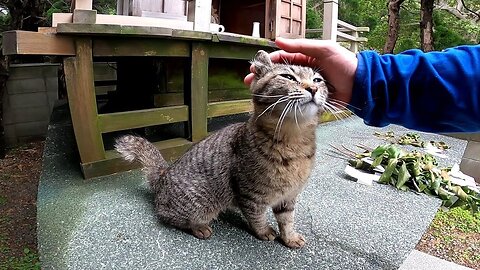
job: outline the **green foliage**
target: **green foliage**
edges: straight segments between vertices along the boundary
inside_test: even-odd
[[[30,249],[26,248],[24,249],[24,253],[22,256],[18,257],[10,257],[5,260],[6,261],[0,262],[0,269],[23,270],[40,270],[41,268],[40,262],[37,253],[33,252]]]
[[[480,213],[473,215],[468,211],[460,208],[455,208],[448,211],[438,211],[432,224],[435,229],[454,230],[458,230],[464,233],[480,233]]]
[[[309,1],[308,3],[307,1],[306,20],[306,28],[309,29],[317,29],[322,28],[323,22],[322,15],[320,11],[321,10],[315,10],[313,7],[313,1]]]
[[[361,49],[372,49],[381,52],[386,41],[388,26],[388,10],[387,8],[388,0],[343,0],[339,2],[339,19],[351,24],[358,26],[368,26],[371,31],[362,35],[368,38],[368,42],[361,45]],[[434,46],[436,50],[441,50],[446,48],[464,44],[476,44],[480,43],[480,22],[472,19],[472,16],[466,19],[460,19],[443,10],[434,9]],[[420,30],[419,26],[420,18],[420,1],[415,1],[411,0],[403,2],[400,12],[400,28],[399,35],[394,52],[396,53],[410,49],[420,48]],[[314,6],[319,6],[317,9],[323,8],[322,0],[308,0],[307,17],[307,28],[318,28],[319,23],[322,19],[322,13],[309,10]],[[465,0],[465,4],[472,10],[480,10],[480,1],[469,0]],[[453,6],[457,3],[453,0],[448,0],[448,4]]]
[[[451,14],[445,11],[441,10],[434,10],[434,18],[435,30],[434,35],[435,45],[435,49],[440,50],[462,44],[478,44],[480,40],[480,24],[475,24],[470,21],[466,20],[460,20]]]

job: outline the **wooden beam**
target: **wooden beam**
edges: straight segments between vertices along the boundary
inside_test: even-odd
[[[77,145],[82,163],[97,161],[105,158],[105,154],[103,142],[98,125],[97,118],[98,114],[95,93],[91,40],[87,38],[78,38],[76,41],[76,57],[69,57],[64,60],[64,69],[67,88],[70,111]]]
[[[102,160],[85,163],[82,164],[82,171],[86,179],[113,174],[124,171],[140,168],[140,164],[136,162],[131,163],[122,159],[116,151],[111,150],[106,152],[106,158]],[[154,144],[161,152],[167,162],[172,162],[180,157],[191,147],[192,143],[186,139],[180,138],[171,139],[154,143]]]
[[[159,18],[139,17],[133,16],[115,15],[97,14],[96,19],[96,24],[120,25],[129,26],[142,26],[159,27],[177,29],[189,30],[193,30],[193,22],[189,21],[183,21],[167,19]],[[73,23],[73,13],[53,13],[52,18],[52,27],[57,27],[58,24],[67,23]]]
[[[180,40],[168,39],[139,39],[111,38],[102,38],[100,39],[95,39],[93,45],[93,52],[94,56],[158,56],[181,57],[190,57],[190,46],[188,42]]]
[[[232,45],[215,43],[209,43],[208,45],[209,57],[212,58],[238,59],[245,60],[252,60],[255,55],[259,49],[266,49],[262,47],[252,46],[240,46],[233,44]]]
[[[75,55],[75,48],[73,38],[69,37],[61,36],[49,33],[43,33],[27,31],[20,31],[8,31],[3,33],[3,54],[6,55],[63,55],[69,56],[70,55]]]
[[[86,24],[66,23],[62,23],[57,25],[57,33],[67,34],[92,35],[114,35],[137,36],[161,36],[172,37],[172,29],[168,28],[159,27],[141,26],[126,26],[111,24],[113,25],[101,24]]]
[[[188,106],[184,105],[176,106],[150,109],[124,112],[120,112],[105,114],[100,114],[98,117],[98,125],[101,132],[103,133],[149,126],[166,124],[178,122],[188,121]]]
[[[237,100],[229,101],[213,102],[208,104],[208,108],[207,113],[208,118],[221,116],[230,115],[249,112],[253,109],[251,99],[247,99],[245,100]]]
[[[191,102],[190,109],[191,131],[191,138],[193,142],[197,142],[207,136],[207,113],[208,91],[208,73],[209,51],[204,43],[192,43],[191,70],[190,98]]]

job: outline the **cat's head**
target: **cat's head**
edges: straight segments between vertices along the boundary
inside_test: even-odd
[[[254,104],[258,113],[271,115],[273,114],[285,118],[295,118],[296,121],[307,120],[317,117],[317,113],[324,108],[328,94],[326,82],[320,74],[309,67],[285,64],[272,63],[268,54],[264,51],[260,50],[256,55],[252,63],[255,69],[255,78],[251,84],[251,88]]]

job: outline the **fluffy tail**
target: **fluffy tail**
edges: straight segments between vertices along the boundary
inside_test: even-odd
[[[156,190],[158,181],[160,177],[168,167],[168,164],[163,157],[158,149],[151,143],[142,137],[127,135],[116,139],[115,147],[116,151],[120,153],[124,159],[131,162],[135,160],[139,161],[143,166],[146,170],[146,176],[149,183],[152,189]]]

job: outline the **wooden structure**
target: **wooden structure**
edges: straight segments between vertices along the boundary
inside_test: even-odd
[[[250,112],[250,99],[228,101],[208,102],[208,83],[209,59],[243,59],[248,70],[248,62],[259,49],[272,50],[274,46],[270,40],[235,34],[179,29],[177,20],[172,20],[176,28],[153,27],[149,22],[163,18],[132,17],[113,15],[97,15],[91,8],[91,1],[83,1],[77,0],[73,14],[57,14],[55,28],[41,28],[38,32],[12,31],[4,33],[4,54],[9,55],[13,54],[24,55],[54,55],[63,56],[64,67],[70,110],[83,172],[86,178],[108,174],[132,168],[134,165],[123,162],[114,151],[105,149],[102,135],[110,132],[170,123],[183,122],[188,126],[188,136],[156,142],[166,158],[172,160],[181,155],[192,144],[204,138],[207,134],[207,118],[240,113]],[[186,80],[183,104],[149,109],[108,113],[99,113],[94,88],[93,65],[94,59],[126,57],[173,57],[186,59],[190,66],[185,75]],[[72,22],[60,22],[58,18],[69,18]],[[150,26],[136,26],[136,23]],[[106,25],[105,22],[116,23]]]
[[[354,52],[358,52],[359,44],[367,41],[367,38],[358,36],[360,33],[369,31],[369,27],[359,27],[349,24],[338,19],[338,0],[323,0],[324,5],[323,28],[321,29],[307,29],[306,33],[318,34],[322,33],[321,39],[326,40],[332,40],[342,42],[350,42],[350,50]]]
[[[4,33],[3,49],[4,55],[53,55],[62,56],[63,60],[70,110],[83,173],[86,178],[95,177],[133,168],[138,165],[125,163],[113,150],[105,149],[103,134],[125,130],[174,123],[185,123],[187,132],[186,136],[160,141],[155,143],[167,160],[173,160],[185,152],[192,144],[204,138],[207,134],[207,118],[248,112],[251,108],[250,98],[231,100],[209,98],[209,66],[212,59],[243,59],[247,70],[248,62],[259,49],[274,50],[276,45],[269,39],[250,37],[252,22],[257,21],[264,22],[261,35],[272,39],[278,36],[301,37],[305,34],[305,10],[306,0],[248,0],[237,3],[232,1],[210,0],[195,0],[187,2],[177,10],[182,12],[173,15],[169,14],[165,0],[161,10],[150,10],[140,7],[141,15],[146,17],[98,14],[92,7],[92,0],[76,0],[73,13],[53,14],[53,28],[40,28],[38,32],[12,31]],[[174,104],[160,99],[155,102],[161,107],[107,113],[99,112],[96,98],[93,65],[95,59],[127,59],[138,57],[142,59],[151,57],[178,58],[184,59],[188,64],[184,72],[183,95],[177,95]],[[212,18],[211,13],[212,7],[220,11],[220,23],[227,29],[224,33],[212,28]],[[130,0],[118,0],[120,13],[130,14]],[[131,89],[133,93],[140,94],[143,89]],[[230,14],[222,17],[221,14]]]

